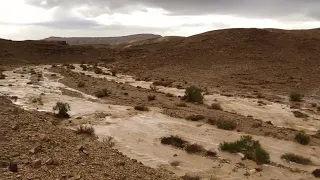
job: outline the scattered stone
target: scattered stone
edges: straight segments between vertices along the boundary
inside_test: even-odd
[[[40,134],[39,137],[41,141],[48,142],[50,139],[47,135],[43,134]]]
[[[41,145],[37,144],[39,145],[34,146],[30,151],[30,153],[35,154],[41,151]]]
[[[34,161],[33,160],[32,167],[36,168],[40,168],[41,166],[41,161],[42,160],[38,159]]]
[[[79,145],[76,147],[78,151],[84,151],[84,147],[81,145]]]
[[[117,165],[122,166],[126,165],[125,164],[125,162],[123,161],[118,161]]]
[[[270,121],[266,121],[267,124],[273,125],[274,124]]]
[[[250,176],[250,173],[247,171],[248,172],[244,173],[244,176]]]
[[[294,116],[298,118],[307,118],[310,117],[306,114],[299,111],[293,111]]]
[[[174,153],[173,157],[177,157],[179,155],[175,154]]]
[[[320,178],[320,169],[317,169],[312,172],[312,173],[316,178]]]
[[[18,165],[15,163],[11,162],[9,165],[8,170],[12,172],[16,172],[14,173],[18,172]]]
[[[13,130],[18,130],[19,127],[18,124],[14,124],[12,127]]]

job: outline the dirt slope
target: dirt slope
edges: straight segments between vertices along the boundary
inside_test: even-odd
[[[165,170],[156,170],[145,166],[135,160],[131,160],[117,151],[109,148],[106,144],[95,141],[95,138],[85,135],[79,135],[69,130],[52,125],[60,122],[49,113],[27,112],[13,105],[10,101],[3,97],[0,97],[0,117],[1,121],[0,126],[0,180],[33,179],[46,179],[50,180],[55,179],[79,179],[130,179],[134,180],[139,179],[159,180],[168,179],[179,179]],[[17,172],[10,172],[8,166],[10,162],[18,166]]]
[[[48,41],[65,41],[70,45],[79,45],[98,44],[114,44],[127,43],[144,40],[149,39],[162,37],[160,35],[148,34],[137,34],[135,35],[124,36],[118,37],[50,37],[43,40]]]

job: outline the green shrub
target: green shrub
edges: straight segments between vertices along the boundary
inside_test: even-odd
[[[191,86],[186,89],[184,97],[182,99],[188,102],[192,102],[203,103],[203,95],[201,94],[202,90],[201,89],[194,86]]]
[[[259,142],[260,141],[256,141],[250,136],[241,136],[240,140],[239,140],[235,142],[227,143],[229,142],[224,142],[219,145],[219,149],[222,151],[224,151],[232,153],[237,153],[241,152],[247,159],[253,160],[258,164],[265,164],[270,163],[270,158],[269,153],[266,152],[261,146]]]
[[[236,123],[232,121],[222,120],[218,120],[216,123],[218,128],[220,129],[227,130],[234,130],[237,126],[237,124]]]
[[[296,141],[303,145],[305,145],[309,144],[310,140],[310,136],[304,133],[300,132],[297,134],[296,133],[295,139]]]
[[[305,157],[290,153],[287,153],[283,155],[282,154],[281,158],[291,162],[295,162],[295,163],[307,165],[307,164],[311,164],[311,160],[309,158],[305,158]]]
[[[290,100],[296,102],[300,102],[301,101],[303,96],[302,95],[298,93],[292,92],[289,97],[290,97]]]
[[[56,115],[57,117],[62,118],[68,118],[70,117],[68,113],[69,110],[70,112],[70,105],[67,103],[59,102],[58,101],[54,107],[53,106],[53,111],[58,111],[58,113]]]
[[[174,136],[173,135],[166,137],[162,137],[161,139],[161,143],[167,145],[171,145],[178,148],[182,148],[181,149],[185,147],[188,143],[188,142],[184,140],[180,137],[178,136]]]

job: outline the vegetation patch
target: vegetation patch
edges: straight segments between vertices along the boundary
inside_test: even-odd
[[[299,111],[293,111],[294,116],[298,118],[307,118],[310,117],[306,114]]]
[[[141,105],[137,105],[139,106],[135,106],[134,109],[140,111],[149,111],[149,108],[146,107]]]
[[[298,93],[292,92],[289,97],[291,101],[295,102],[299,102],[302,101],[303,96],[302,95]]]
[[[290,153],[289,153],[282,155],[281,158],[286,160],[292,162],[300,164],[305,164],[303,165],[311,164],[312,161],[308,158],[306,158],[302,156]]]
[[[224,142],[219,145],[219,149],[222,151],[224,151],[232,153],[240,153],[244,154],[245,158],[255,161],[258,164],[266,164],[270,163],[270,158],[269,153],[264,150],[261,146],[259,142],[260,141],[256,141],[250,136],[241,136],[241,139],[235,142]]]
[[[81,126],[77,127],[76,132],[77,134],[81,134],[94,135],[95,131],[93,127],[88,125],[79,125]]]
[[[80,88],[80,87],[84,87],[85,85],[85,83],[81,81],[80,83],[79,81],[77,86]]]
[[[101,141],[107,145],[107,146],[111,148],[115,146],[115,141],[113,137],[112,136],[108,136]]]
[[[189,175],[187,174],[181,177],[183,180],[199,180],[202,178],[200,176],[196,175]]]
[[[0,74],[0,79],[5,79],[6,77],[1,71]]]
[[[220,104],[218,103],[213,103],[213,105],[212,103],[210,107],[209,105],[209,109],[213,109],[223,111],[223,110]]]
[[[111,93],[109,90],[105,89],[100,89],[102,90],[99,90],[94,93],[96,97],[101,98],[109,96]]]
[[[186,152],[190,154],[203,153],[207,152],[206,151],[203,147],[203,146],[200,145],[195,143],[196,144],[188,144],[185,149]]]
[[[298,132],[300,133],[296,134],[295,139],[296,141],[303,145],[305,145],[309,144],[311,139],[310,136],[302,132]]]
[[[156,96],[154,95],[149,95],[147,96],[148,100],[148,101],[152,101],[156,99]]]
[[[95,67],[94,70],[95,73],[98,74],[102,74],[103,72],[101,68]]]
[[[202,105],[203,101],[203,96],[201,92],[203,91],[201,89],[194,86],[193,86],[186,88],[185,94],[182,99],[183,100],[185,100],[187,102],[194,102],[201,103]]]
[[[199,121],[204,119],[206,118],[202,115],[194,114],[195,115],[191,115],[186,118],[188,120],[195,121]]]
[[[180,137],[178,136],[174,136],[173,135],[166,137],[162,137],[161,139],[161,143],[167,145],[171,145],[178,148],[185,148],[185,147],[188,143],[188,142],[184,140]]]
[[[216,123],[216,124],[219,129],[228,130],[234,130],[237,126],[237,124],[236,123],[232,121],[222,120],[218,120]]]
[[[58,101],[54,107],[53,106],[53,111],[58,113],[55,115],[60,118],[68,118],[70,117],[68,113],[68,111],[72,110],[71,109],[69,104],[67,103],[59,102]]]

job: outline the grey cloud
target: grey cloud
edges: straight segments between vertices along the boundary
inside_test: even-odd
[[[174,14],[192,15],[199,14],[228,14],[247,17],[268,18],[287,16],[298,14],[311,17],[316,19],[320,19],[319,16],[320,0],[46,0],[47,4],[45,5],[41,5],[42,0],[26,0],[34,5],[41,6],[49,8],[58,6],[63,7],[72,7],[85,4],[91,6],[93,12],[97,11],[100,13],[108,13],[117,12],[122,9],[127,9],[125,7],[137,5],[143,5],[149,7],[157,7],[162,8]]]

